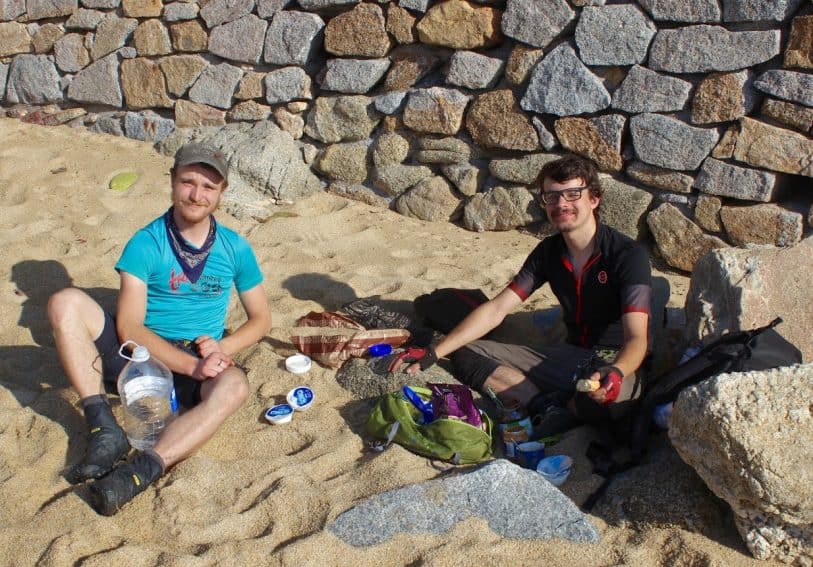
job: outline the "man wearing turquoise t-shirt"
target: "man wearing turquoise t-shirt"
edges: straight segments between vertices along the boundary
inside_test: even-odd
[[[246,239],[215,221],[214,213],[228,184],[228,167],[222,152],[196,144],[189,144],[179,149],[171,172],[172,206],[166,213],[137,232],[127,244],[116,266],[120,276],[120,291],[115,319],[83,292],[72,287],[56,293],[49,302],[48,313],[62,365],[71,384],[79,394],[90,434],[85,457],[66,476],[72,482],[91,480],[91,504],[98,513],[110,516],[162,475],[167,468],[189,456],[211,438],[224,421],[240,407],[248,395],[248,381],[243,370],[234,365],[233,355],[255,343],[270,330],[271,318],[257,261]],[[146,348],[173,371],[178,401],[188,409],[168,425],[152,450],[134,452],[127,461],[118,462],[130,452],[126,436],[114,418],[105,393],[105,384],[113,387],[126,360],[117,355],[121,341],[132,340]],[[248,318],[231,334],[223,334],[231,287],[235,288]]]

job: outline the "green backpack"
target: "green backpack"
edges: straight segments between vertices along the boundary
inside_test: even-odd
[[[469,464],[476,463],[489,459],[492,455],[492,421],[486,413],[480,412],[484,424],[483,428],[474,426],[464,421],[446,418],[438,418],[427,424],[420,424],[416,421],[422,415],[401,391],[383,395],[374,408],[366,424],[367,433],[386,442],[381,445],[388,446],[392,441],[419,455],[451,462],[455,464]],[[416,386],[411,388],[424,400],[430,399],[431,391],[426,388]]]

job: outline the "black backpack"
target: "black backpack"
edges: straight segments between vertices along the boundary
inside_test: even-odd
[[[783,320],[779,317],[765,326],[751,330],[727,333],[704,347],[693,357],[662,375],[647,382],[637,407],[631,417],[631,429],[629,433],[630,460],[620,464],[612,460],[612,444],[607,439],[589,444],[587,455],[594,464],[594,472],[606,478],[601,486],[590,496],[582,507],[586,512],[591,509],[606,490],[613,476],[637,465],[643,457],[656,406],[675,401],[682,390],[713,376],[731,372],[757,371],[802,363],[803,359],[800,350],[773,329]]]

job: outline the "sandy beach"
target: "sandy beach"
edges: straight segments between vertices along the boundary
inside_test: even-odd
[[[119,281],[113,266],[129,236],[168,207],[170,158],[157,154],[149,144],[67,128],[45,128],[0,118],[0,236],[2,280],[0,350],[0,564],[12,566],[207,565],[767,565],[752,559],[737,533],[728,510],[678,458],[663,436],[642,466],[618,479],[590,518],[601,533],[602,543],[592,545],[500,538],[481,519],[471,518],[440,535],[402,535],[367,549],[345,544],[325,528],[334,518],[373,494],[438,477],[442,473],[427,460],[397,447],[380,454],[367,451],[364,426],[370,404],[353,398],[335,379],[336,371],[316,365],[302,377],[287,372],[282,361],[294,351],[288,339],[295,320],[310,311],[334,310],[353,299],[377,296],[390,307],[407,307],[416,296],[444,286],[479,288],[491,297],[503,288],[538,240],[523,232],[473,233],[446,223],[427,223],[328,194],[317,194],[283,209],[264,224],[219,213],[217,220],[247,236],[258,256],[273,317],[273,330],[262,342],[239,356],[252,385],[249,400],[199,453],[178,465],[113,518],[98,516],[87,503],[87,487],[69,485],[62,474],[84,451],[84,425],[76,395],[69,387],[57,359],[44,309],[51,293],[71,284],[85,290],[112,310]],[[555,449],[576,456],[576,469],[562,491],[578,503],[599,483],[582,454],[590,432],[583,428],[570,433]],[[302,382],[314,388],[317,402],[287,425],[271,426],[262,419],[264,410]],[[556,304],[547,287],[534,295],[511,320],[526,325],[532,311]],[[129,190],[117,192],[108,188],[109,179],[121,171],[136,171],[140,177]],[[671,306],[682,307],[689,279],[671,272]],[[228,324],[238,325],[243,313],[233,308]]]

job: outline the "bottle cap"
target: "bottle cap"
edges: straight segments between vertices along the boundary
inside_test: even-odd
[[[292,419],[293,413],[293,408],[288,404],[280,404],[270,407],[264,414],[266,420],[273,424],[289,423]]]
[[[312,389],[306,386],[299,386],[288,392],[287,397],[288,404],[296,411],[303,411],[311,406],[315,397]]]

